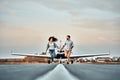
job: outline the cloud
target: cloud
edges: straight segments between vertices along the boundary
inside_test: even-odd
[[[106,31],[113,31],[120,32],[119,29],[120,29],[119,24],[120,26],[119,19],[111,20],[101,20],[91,19],[93,20],[89,19],[85,20],[87,19],[84,20],[74,19],[73,20],[71,24],[75,27],[76,26],[77,27],[81,27],[90,29],[94,29]]]
[[[53,35],[57,37],[63,41],[63,43],[67,34],[70,34],[73,41],[74,41],[75,46],[75,48],[77,44],[83,46],[79,49],[79,46],[76,48],[81,51],[82,47],[85,46],[90,46],[89,49],[95,45],[99,46],[102,45],[101,49],[102,48],[107,49],[103,46],[111,47],[117,50],[119,50],[119,46],[115,47],[114,45],[119,45],[120,43],[120,22],[120,8],[119,10],[120,4],[120,0],[0,0],[0,49],[0,53],[8,53],[12,49],[10,48],[16,49],[16,47],[19,51],[17,52],[23,51],[24,53],[27,49],[29,53],[30,52],[36,51],[40,48],[44,50],[49,36]],[[85,49],[84,51],[81,53],[84,53]],[[7,56],[7,54],[4,55]]]
[[[120,26],[119,19],[111,20],[105,20],[91,19],[93,20],[89,19],[83,19],[85,20],[77,19],[73,19],[71,23],[70,23],[72,27],[73,27],[75,28],[76,26],[76,30],[73,31],[76,31],[76,35],[79,36],[77,40],[79,40],[83,42],[81,43],[94,44],[120,44],[120,34],[119,36],[120,32],[120,29],[119,24]]]
[[[41,38],[42,32],[39,31],[39,30],[32,28],[25,28],[21,27],[23,28],[17,27],[3,27],[2,29],[1,27],[0,34],[0,42],[1,46],[12,46],[10,47],[15,46],[35,46],[36,45],[37,46],[41,44],[41,41],[42,39],[41,40],[42,36]]]
[[[91,1],[87,0],[63,0],[57,1],[59,0],[55,1],[57,0],[49,0],[51,1],[47,0],[39,0],[41,1],[37,0],[36,1],[36,2],[41,4],[49,8],[53,8],[52,9],[64,11],[77,14],[77,15],[80,14],[79,12],[83,10],[87,10],[92,9],[93,11],[93,12],[97,10],[100,11],[107,12],[111,13],[118,14],[120,13],[120,8],[119,10],[120,4],[119,6],[120,1],[118,0],[108,0],[110,1],[106,0],[89,0]],[[91,13],[89,10],[88,15],[89,13],[90,12]],[[78,11],[78,14],[77,13]]]
[[[105,41],[108,40],[104,37],[100,36],[96,38],[101,41]]]
[[[78,34],[83,34],[82,38],[89,39],[90,35],[91,36],[95,39],[99,36],[114,38],[116,38],[111,40],[119,41],[119,37],[120,32],[119,30],[120,20],[119,5],[118,5],[120,1],[118,0],[93,0],[47,0],[29,0],[23,1],[25,0],[17,1],[1,0],[0,10],[0,26],[9,26],[10,31],[9,29],[7,32],[6,29],[0,29],[0,32],[2,32],[2,38],[6,40],[10,38],[9,36],[13,36],[13,37],[18,39],[19,42],[20,40],[20,38],[24,38],[26,43],[29,43],[27,42],[29,39],[37,42],[39,41],[36,41],[38,34],[42,34],[38,31],[42,31],[45,36],[45,37],[52,34],[63,35],[70,34],[70,33],[77,37],[80,35]],[[20,27],[24,28],[19,30],[19,28],[16,29],[16,27]],[[27,36],[27,38],[24,37]],[[32,37],[32,38],[30,37],[31,35]],[[85,35],[86,37],[86,38],[84,37]],[[16,43],[18,42],[16,41],[15,41]],[[31,40],[30,44],[32,42]],[[88,43],[90,43],[89,40]],[[33,34],[31,33],[34,32]],[[14,28],[15,26],[15,30]]]

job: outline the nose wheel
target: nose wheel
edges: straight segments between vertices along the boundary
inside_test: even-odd
[[[59,63],[62,64],[61,58],[60,56]]]
[[[60,64],[62,64],[62,61],[60,61]]]

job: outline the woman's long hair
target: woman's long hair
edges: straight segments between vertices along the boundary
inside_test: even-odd
[[[53,36],[52,36],[50,37],[49,37],[48,41],[50,41],[50,39],[52,39],[54,43],[55,42],[59,40],[55,37]]]

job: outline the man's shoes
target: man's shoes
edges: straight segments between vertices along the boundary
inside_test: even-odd
[[[69,62],[66,63],[69,64]]]

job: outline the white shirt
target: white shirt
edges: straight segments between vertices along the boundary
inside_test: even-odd
[[[50,44],[49,42],[49,48],[50,50],[53,49],[51,50],[56,49],[54,47],[54,43]]]

